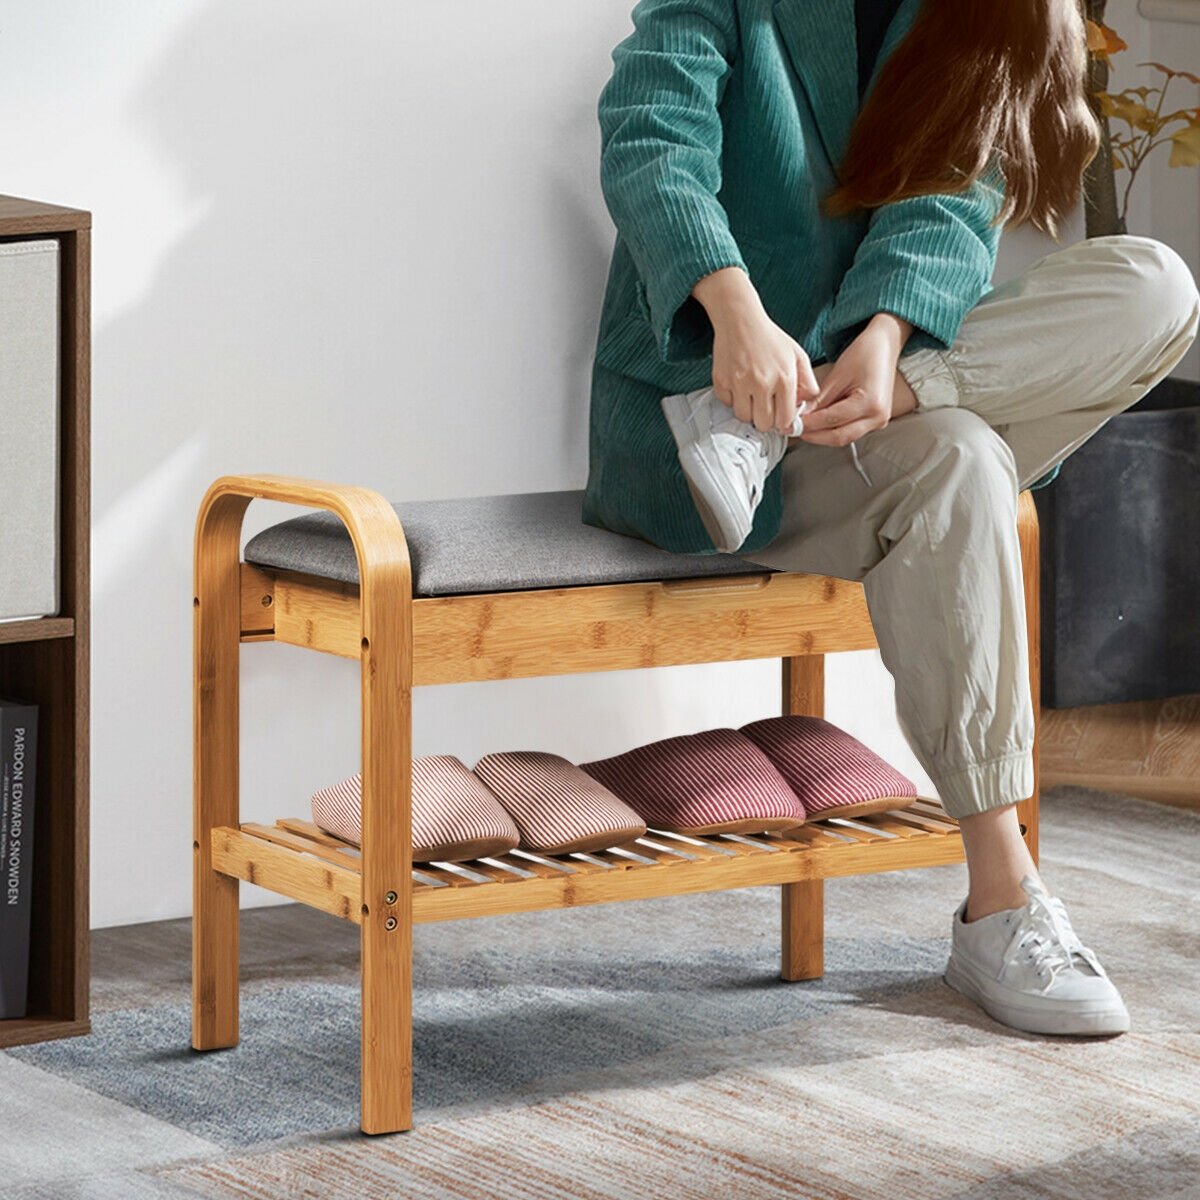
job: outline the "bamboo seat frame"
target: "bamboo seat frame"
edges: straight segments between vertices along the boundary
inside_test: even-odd
[[[825,818],[779,834],[683,837],[651,829],[646,837],[603,852],[551,856],[514,853],[462,864],[417,864],[411,860],[411,688],[421,685],[778,657],[782,660],[782,713],[823,715],[825,653],[876,647],[861,584],[832,577],[786,572],[414,597],[409,553],[399,518],[390,503],[374,490],[277,475],[219,477],[209,486],[199,509],[195,534],[193,1046],[197,1051],[233,1047],[238,1041],[239,885],[243,879],[361,926],[361,1130],[372,1135],[412,1128],[412,924],[778,883],[781,891],[781,980],[817,979],[822,973],[825,878],[961,862],[964,854],[957,823],[930,797],[908,808],[848,819]],[[359,661],[361,670],[362,851],[323,833],[304,818],[282,818],[273,826],[239,822],[239,649],[242,642],[277,641]],[[244,511],[255,497],[328,510],[342,519],[353,541],[359,568],[359,585],[243,562],[240,547]],[[1018,504],[1032,693],[1039,697],[1038,524],[1032,496],[1024,490]],[[1035,736],[1035,791],[1017,807],[1021,829],[1036,863],[1038,850],[1037,741]]]

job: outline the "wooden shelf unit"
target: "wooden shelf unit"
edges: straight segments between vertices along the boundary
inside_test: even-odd
[[[53,616],[0,623],[0,694],[39,705],[32,913],[27,1017],[0,1021],[0,1048],[89,1032],[88,834],[90,623],[89,552],[90,538],[90,212],[0,194],[0,241],[15,241],[54,236],[60,241],[60,537],[60,612]]]

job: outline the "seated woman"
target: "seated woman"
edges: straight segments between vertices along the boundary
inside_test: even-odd
[[[1078,0],[861,0],[854,6],[813,0],[640,0],[599,102],[602,188],[617,230],[592,373],[590,466],[583,520],[682,553],[733,552],[769,567],[861,580],[904,733],[963,834],[969,891],[954,913],[946,981],[1010,1027],[1054,1034],[1116,1033],[1129,1028],[1129,1015],[1116,987],[1041,879],[1020,832],[1014,805],[1034,792],[1034,726],[1016,514],[1018,491],[1050,481],[1063,459],[1172,370],[1196,337],[1200,296],[1179,254],[1147,236],[1097,237],[1058,249],[1000,287],[990,287],[1001,228],[1027,221],[1057,238],[1100,137],[1085,97],[1086,37]]]

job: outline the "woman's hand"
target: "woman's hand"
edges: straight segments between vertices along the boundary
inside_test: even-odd
[[[692,292],[705,307],[713,326],[713,387],[716,397],[732,408],[737,417],[764,432],[773,427],[788,434],[799,406],[810,404],[819,387],[808,356],[802,346],[769,318],[747,274],[738,267],[723,268],[701,279]]]
[[[804,429],[798,440],[832,446],[846,446],[870,430],[883,427],[894,417],[910,411],[915,407],[915,396],[898,372],[896,365],[901,349],[912,328],[911,324],[890,313],[882,312],[875,315],[843,351],[823,380],[811,411],[804,418]]]

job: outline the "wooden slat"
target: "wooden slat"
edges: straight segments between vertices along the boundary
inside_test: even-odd
[[[553,859],[544,859],[529,852],[515,850],[502,857],[501,861],[510,859],[523,868],[532,871],[535,875],[547,878],[557,878],[569,873],[570,867]]]
[[[922,820],[927,828],[943,833],[958,832],[958,824],[944,817],[937,817],[927,813],[913,811],[910,818]]]
[[[822,831],[811,828],[805,829],[803,837],[797,836],[801,832],[800,827],[779,832],[773,832],[766,835],[773,843],[787,850],[806,850],[829,843],[833,843],[833,839],[826,837]]]
[[[716,847],[701,839],[661,830],[650,830],[654,837],[669,844],[677,843],[686,851],[702,859],[720,859],[733,857],[728,851]]]
[[[457,864],[423,862],[419,865],[423,873],[454,888],[477,886],[481,881],[459,873],[455,868]]]
[[[777,836],[800,842],[806,842],[815,847],[835,846],[845,844],[844,840],[840,838],[829,828],[814,823],[789,829]]]
[[[740,841],[729,835],[714,835],[714,839],[737,855],[742,856],[751,856],[769,853],[765,847]]]
[[[915,817],[922,817],[931,825],[936,825],[941,827],[944,832],[957,831],[958,827],[957,822],[945,815],[944,811],[928,807],[921,807],[913,806],[904,811]]]
[[[607,871],[611,869],[578,853],[571,853],[566,855],[546,857],[557,857],[570,864],[581,874],[591,874]]]
[[[655,860],[648,861],[644,858],[631,858],[617,852],[617,848],[611,848],[606,850],[590,852],[601,861],[607,863],[616,868],[621,869],[653,867],[659,865]]]
[[[520,880],[536,873],[532,871],[530,865],[515,862],[502,855],[492,855],[476,861],[483,865],[487,865],[494,868],[503,870],[506,877]]]
[[[504,868],[479,859],[474,859],[461,864],[473,872],[486,876],[489,880],[502,883],[521,882],[524,877]]]
[[[297,834],[276,826],[268,826],[252,823],[242,823],[241,828],[243,832],[301,852],[310,854],[361,874],[361,861],[358,856]]]
[[[951,820],[941,804],[937,801],[929,798],[919,797],[903,811],[919,812],[946,820]]]
[[[637,853],[651,857],[656,861],[665,865],[669,865],[689,861],[694,861],[696,856],[688,857],[688,851],[681,845],[676,849],[650,839],[639,838],[634,842],[628,844],[628,848]]]
[[[356,923],[361,923],[361,875],[233,828],[219,827],[211,830],[211,867],[224,876],[244,880]]]
[[[332,835],[321,829],[311,821],[298,818],[281,818],[276,821],[277,826],[328,846],[357,852],[358,848],[347,842]]]
[[[848,823],[848,819],[827,818],[827,822],[837,834],[852,837],[855,841],[868,843],[885,840],[878,832],[866,830]]]
[[[441,881],[414,868],[412,875],[414,891],[419,891],[423,889],[437,889],[446,886]]]
[[[758,834],[733,834],[723,835],[725,840],[733,840],[765,852],[774,852],[779,849],[766,839],[766,830]]]
[[[859,819],[897,837],[913,837],[928,836],[928,831],[919,829],[911,825],[904,824],[896,820],[889,814],[874,814]]]
[[[888,819],[893,822],[927,834],[946,832],[945,822],[932,819],[919,814],[915,814],[908,810],[892,812],[888,814]]]

